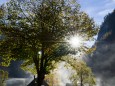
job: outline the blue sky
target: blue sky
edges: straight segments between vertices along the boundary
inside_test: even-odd
[[[79,2],[81,6],[81,10],[85,11],[91,18],[95,18],[94,19],[96,23],[96,24],[100,25],[103,21],[104,16],[108,14],[109,13],[110,13],[114,10],[115,6],[115,0],[78,0],[78,2]],[[0,4],[4,3],[5,2],[10,0],[0,0]]]
[[[8,0],[0,0],[0,5],[4,3],[5,2],[10,1]]]
[[[79,2],[81,6],[81,10],[82,10],[89,14],[90,17],[94,18],[95,22],[99,25],[103,22],[104,17],[109,13],[110,13],[114,10],[115,6],[115,0],[78,0],[78,2]]]

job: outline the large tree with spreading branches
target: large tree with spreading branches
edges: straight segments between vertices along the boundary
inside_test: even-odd
[[[8,66],[12,60],[23,60],[22,68],[23,66],[23,68],[28,70],[37,74],[37,86],[41,86],[42,83],[45,77],[45,74],[49,73],[49,71],[55,67],[54,63],[57,63],[62,57],[63,56],[68,54],[71,53],[67,46],[63,45],[67,42],[65,42],[65,38],[69,35],[82,34],[83,37],[85,37],[85,40],[90,40],[88,39],[93,38],[94,35],[96,35],[97,30],[95,25],[93,19],[89,18],[89,16],[85,13],[80,11],[80,7],[76,0],[10,0],[4,7],[2,6],[0,10],[0,31],[2,39],[0,41],[0,55],[2,58],[1,66]]]

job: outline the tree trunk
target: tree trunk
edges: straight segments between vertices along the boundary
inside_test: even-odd
[[[80,86],[83,86],[83,81],[82,72],[81,70],[80,79],[81,77]]]
[[[37,82],[37,86],[41,86],[43,83],[45,76],[45,74],[41,72],[41,73],[38,74]]]
[[[37,86],[41,86],[43,83],[44,78],[45,78],[44,65],[44,58],[45,60],[44,51],[44,42],[42,45],[42,53],[40,65],[40,70],[36,71],[39,73],[37,73],[38,75],[37,82]]]

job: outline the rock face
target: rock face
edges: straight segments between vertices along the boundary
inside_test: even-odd
[[[115,86],[115,66],[114,68],[115,62],[115,9],[114,11],[106,16],[103,23],[102,24],[100,28],[100,30],[98,34],[97,42],[95,44],[96,48],[97,47],[93,54],[90,57],[88,63],[89,65],[92,69],[98,79],[99,79],[100,83],[99,81],[100,85],[98,86]]]

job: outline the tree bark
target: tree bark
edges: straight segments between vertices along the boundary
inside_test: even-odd
[[[37,80],[37,86],[41,86],[43,83],[45,76],[46,75],[42,72],[39,72]]]
[[[43,83],[43,81],[45,77],[44,64],[44,58],[45,60],[44,51],[44,43],[42,43],[42,52],[40,64],[40,69],[41,70],[37,71],[38,76],[37,81],[37,86],[41,86]]]
[[[39,59],[37,54],[38,54],[37,51],[35,51],[36,50],[36,48],[33,48],[35,53],[34,52],[33,60],[36,68],[36,72],[37,72],[37,79],[35,81],[38,82],[36,83],[34,82],[35,86],[41,86],[43,82],[45,75],[44,71],[43,71],[43,65],[42,64],[43,64],[43,62],[41,62],[41,64],[39,65]],[[43,57],[42,57],[43,58]],[[40,67],[39,67],[40,66]]]
[[[81,77],[80,86],[83,86],[83,81],[82,72],[81,70],[80,79]]]
[[[37,86],[39,86],[43,85],[43,83],[45,76],[45,74],[42,69],[41,71],[38,71],[40,72],[36,74],[38,74],[37,81]]]

